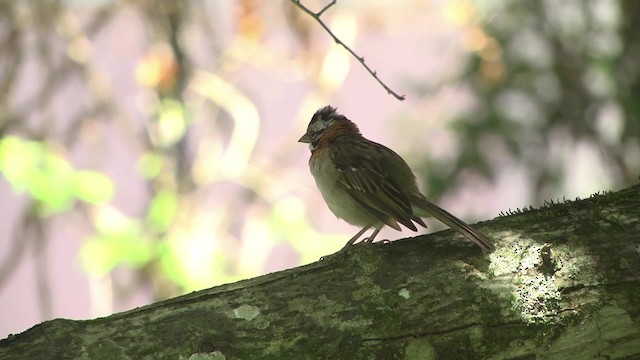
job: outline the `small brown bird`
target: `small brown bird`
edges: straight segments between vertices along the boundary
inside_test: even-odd
[[[374,228],[373,234],[363,241],[371,243],[382,228],[386,225],[400,231],[400,223],[411,230],[418,231],[415,223],[427,227],[421,217],[434,217],[460,233],[475,243],[485,252],[493,251],[494,247],[485,237],[473,228],[443,209],[428,201],[418,188],[415,176],[405,161],[396,153],[387,147],[364,138],[355,124],[330,106],[325,106],[317,111],[313,116],[304,135],[298,141],[308,143],[311,151],[309,166],[318,188],[331,211],[338,217],[353,225],[361,226],[362,230],[350,239],[340,252],[344,251],[369,229]]]

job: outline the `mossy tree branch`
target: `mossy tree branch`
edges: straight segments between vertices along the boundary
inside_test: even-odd
[[[476,226],[495,241],[498,250],[487,256],[451,230],[381,245],[355,246],[343,259],[324,261],[198,292],[107,317],[88,321],[56,320],[45,322],[19,334],[0,341],[0,358],[17,359],[83,358],[92,359],[186,359],[190,358],[263,359],[307,359],[320,358],[343,359],[403,359],[546,358],[561,359],[594,358],[627,359],[640,358],[640,194],[640,185],[617,192],[599,195],[583,200],[551,204],[541,209],[514,213]]]

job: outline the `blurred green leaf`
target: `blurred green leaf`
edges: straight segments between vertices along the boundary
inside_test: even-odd
[[[172,248],[169,243],[164,241],[159,248],[159,254],[160,264],[166,276],[173,280],[177,284],[186,289],[187,288],[188,278],[183,270],[182,272],[181,262],[176,252]]]
[[[110,179],[106,176],[98,172],[92,171],[78,171],[75,175],[75,180],[74,193],[77,198],[83,201],[94,204],[103,203],[111,199],[114,193],[114,186]]]
[[[0,169],[15,190],[22,191],[27,191],[28,186],[27,182],[31,178],[34,171],[37,167],[39,159],[42,153],[41,144],[34,142],[26,142],[12,136],[8,136],[0,141]]]
[[[173,191],[167,190],[162,190],[156,194],[154,198],[152,199],[147,217],[147,223],[154,229],[158,231],[166,231],[173,221],[176,212],[177,204],[177,195]]]
[[[112,228],[107,232],[102,232],[88,239],[80,250],[79,255],[84,268],[90,273],[99,276],[103,276],[120,264],[125,264],[134,267],[139,267],[145,264],[152,258],[154,251],[152,242],[147,239],[142,235],[141,226],[138,220],[131,219],[127,219],[126,223],[121,223],[116,227]]]
[[[137,166],[138,172],[143,176],[148,179],[153,179],[159,174],[162,169],[164,165],[164,161],[162,156],[156,153],[150,152],[145,152],[138,161]]]
[[[51,153],[47,153],[46,149],[42,147],[42,151],[38,159],[34,159],[33,167],[26,179],[26,183],[27,189],[35,199],[44,204],[44,214],[61,212],[67,210],[72,204],[73,197],[72,192],[73,170],[69,163],[63,159]]]
[[[64,211],[71,207],[75,198],[92,203],[108,201],[113,195],[113,185],[107,177],[94,171],[82,171],[76,172],[68,161],[54,152],[41,142],[21,139],[17,137],[9,136],[0,141],[0,170],[8,180],[14,190],[19,193],[26,192],[40,203],[42,214],[47,215]]]

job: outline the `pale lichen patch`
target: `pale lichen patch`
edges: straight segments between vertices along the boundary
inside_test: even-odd
[[[256,318],[260,313],[260,311],[258,307],[251,305],[244,304],[234,309],[233,311],[235,318],[243,319],[249,321],[250,321]]]
[[[486,288],[508,298],[511,303],[511,310],[519,312],[522,319],[528,323],[542,323],[552,321],[560,321],[557,317],[562,298],[561,289],[562,284],[573,281],[571,277],[582,273],[589,273],[589,267],[593,265],[590,258],[582,247],[553,246],[522,237],[517,234],[510,233],[505,236],[507,242],[492,254],[490,268],[498,281],[494,281],[494,285]]]
[[[407,288],[403,288],[399,290],[398,293],[399,296],[405,299],[409,299],[411,296],[409,290],[405,289]]]
[[[207,353],[196,353],[191,355],[187,358],[181,355],[179,358],[181,360],[226,360],[226,356],[222,354],[222,353],[218,351],[213,351],[215,352]]]

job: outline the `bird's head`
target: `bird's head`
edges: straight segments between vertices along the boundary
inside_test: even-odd
[[[361,135],[356,125],[345,117],[344,115],[338,113],[336,109],[328,105],[317,110],[311,119],[306,132],[297,142],[308,143],[311,150],[312,151],[317,148],[321,141],[325,141],[341,133],[354,133],[357,135]]]

